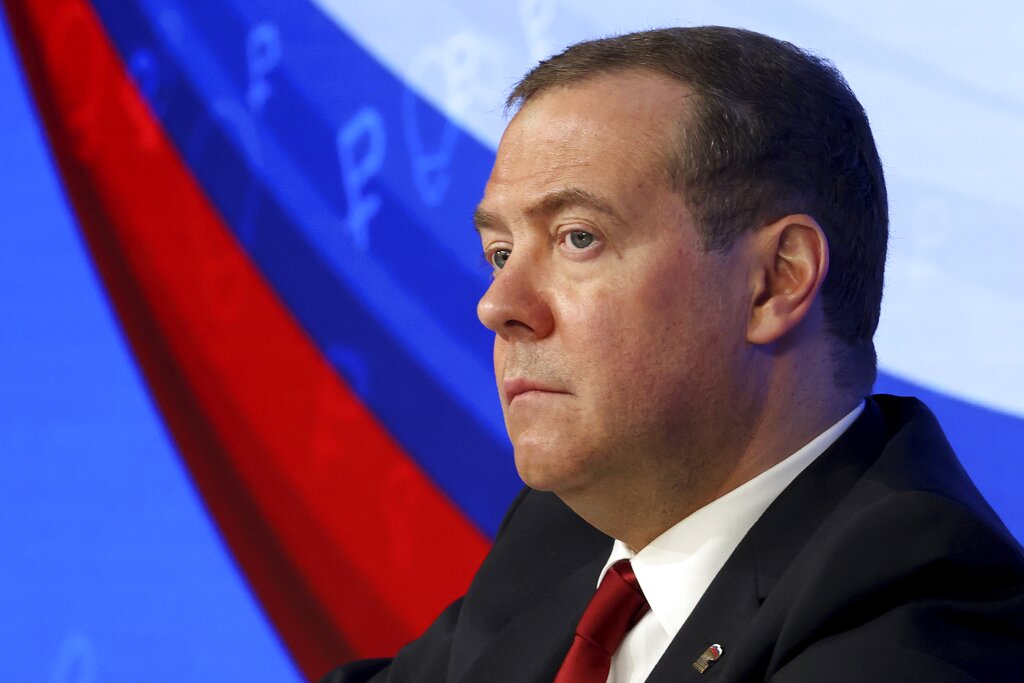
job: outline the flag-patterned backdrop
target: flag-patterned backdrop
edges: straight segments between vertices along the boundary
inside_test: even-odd
[[[5,0],[0,51],[0,541],[0,681],[295,681],[314,678],[345,658],[390,654],[464,589],[518,487],[491,377],[489,336],[475,319],[475,304],[490,276],[469,221],[501,134],[503,94],[528,65],[580,38],[658,25],[722,23],[765,31],[833,57],[860,96],[873,123],[890,184],[893,238],[879,345],[882,391],[919,394],[936,409],[972,475],[1019,538],[1024,536],[1024,506],[1017,492],[1024,478],[1024,298],[1016,281],[1024,240],[1019,167],[1024,156],[1024,60],[1017,35],[1024,11],[1012,3],[985,13],[963,2],[911,8],[876,0],[847,8],[790,0],[781,3],[539,0],[484,4],[466,1],[353,3],[340,0]]]

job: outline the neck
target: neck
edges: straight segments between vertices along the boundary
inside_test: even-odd
[[[762,382],[761,391],[747,393],[748,400],[728,413],[696,450],[682,450],[669,462],[671,466],[648,472],[634,472],[627,482],[616,481],[613,490],[599,492],[589,491],[585,495],[559,494],[568,505],[595,527],[638,551],[664,532],[700,508],[721,497],[787,458],[844,417],[862,400],[860,396],[837,391],[829,380],[825,388],[812,381],[797,384],[776,380]],[[825,371],[813,374],[814,378],[831,378],[831,373]]]

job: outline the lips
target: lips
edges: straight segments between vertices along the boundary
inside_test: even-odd
[[[537,393],[556,394],[566,394],[567,392],[560,390],[556,388],[528,378],[511,378],[503,380],[502,387],[506,400],[510,405],[514,399],[525,394]]]

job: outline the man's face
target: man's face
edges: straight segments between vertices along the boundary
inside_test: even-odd
[[[628,71],[541,93],[517,114],[505,132],[476,219],[487,259],[495,266],[494,280],[477,307],[482,323],[495,332],[494,361],[499,393],[520,476],[532,487],[556,492],[571,504],[573,497],[638,493],[655,484],[685,489],[720,452],[737,396],[743,393],[742,371],[749,282],[735,248],[724,254],[704,252],[687,208],[668,180],[666,158],[687,99],[687,90],[661,75]]]

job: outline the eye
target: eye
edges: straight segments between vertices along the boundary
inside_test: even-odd
[[[489,260],[494,268],[499,269],[503,268],[511,254],[511,249],[498,249],[492,253]]]
[[[581,230],[574,230],[567,233],[566,241],[574,248],[580,250],[586,249],[596,242],[596,236],[589,232]]]

